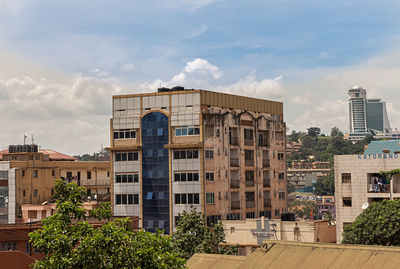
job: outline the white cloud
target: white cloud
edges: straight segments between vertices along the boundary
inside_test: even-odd
[[[309,127],[320,127],[322,132],[329,134],[332,127],[337,127],[342,131],[347,129],[348,121],[347,109],[348,103],[345,101],[338,99],[337,100],[327,101],[322,102],[318,105],[309,109],[290,123],[288,125],[291,130],[304,131]]]
[[[137,66],[131,63],[127,64],[122,65],[121,70],[124,71],[133,71],[137,70]]]
[[[302,95],[295,96],[291,98],[290,97],[290,101],[294,104],[301,105],[306,105],[310,104],[312,100],[312,96],[311,93],[308,92]]]
[[[160,87],[166,87],[183,86],[187,88],[198,88],[203,87],[216,80],[222,76],[222,72],[217,66],[210,64],[206,59],[197,58],[195,60],[189,61],[181,72],[174,76],[168,81],[164,81],[159,79],[154,80],[153,82],[147,83],[141,85],[142,88],[151,89],[156,89]]]
[[[241,79],[233,84],[221,86],[217,86],[216,89],[223,92],[253,97],[266,99],[281,100],[285,95],[285,90],[282,86],[282,75],[272,79],[265,79],[257,80],[254,74],[250,74],[250,75],[246,77]]]

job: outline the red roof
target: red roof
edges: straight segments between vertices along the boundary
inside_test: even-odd
[[[39,153],[47,154],[49,155],[49,159],[55,161],[76,161],[77,159],[75,157],[58,152],[50,149],[41,149],[40,148]],[[2,155],[5,154],[9,153],[7,148],[4,150],[0,151],[0,160],[2,160]]]

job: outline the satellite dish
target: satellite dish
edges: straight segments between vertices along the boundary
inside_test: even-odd
[[[368,202],[364,202],[366,203],[362,204],[362,209],[364,210],[368,208],[369,204]]]

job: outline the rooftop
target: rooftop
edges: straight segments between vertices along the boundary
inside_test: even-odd
[[[231,269],[238,268],[308,268],[316,268],[320,269],[329,268],[399,268],[400,264],[400,247],[367,246],[361,245],[347,245],[320,243],[309,243],[266,240],[261,250],[257,250],[247,257],[239,257],[224,255],[196,254],[188,260],[187,265],[189,269],[218,268],[227,268]]]
[[[77,159],[75,157],[58,152],[50,149],[41,149],[40,148],[39,153],[50,155],[49,156],[50,161],[76,161]],[[9,152],[8,148],[4,150],[0,151],[0,162],[2,159],[3,154],[8,154]],[[22,153],[17,153],[20,154]]]
[[[382,141],[371,141],[371,142],[366,149],[364,153],[365,154],[400,154],[400,144],[399,140],[384,140]]]

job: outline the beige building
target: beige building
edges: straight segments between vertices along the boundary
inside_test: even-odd
[[[336,226],[328,224],[328,221],[307,221],[303,220],[299,221],[283,221],[278,219],[272,220],[265,220],[267,219],[251,219],[230,221],[228,220],[222,221],[227,243],[232,245],[237,244],[243,245],[247,244],[252,245],[257,244],[261,244],[263,240],[267,239],[272,240],[295,241],[302,242],[321,242],[332,243],[336,242]]]
[[[86,187],[89,200],[101,199],[110,195],[110,162],[82,162],[78,161],[73,157],[50,150],[38,150],[29,144],[24,147],[21,146],[17,149],[10,145],[10,150],[0,151],[0,222],[5,223],[13,223],[21,220],[22,216],[21,206],[25,204],[40,204],[48,200],[52,197],[54,190],[54,179],[64,179],[70,182],[75,181],[78,185]]]
[[[149,231],[164,228],[167,234],[173,231],[179,214],[193,206],[205,214],[209,223],[227,219],[245,219],[263,216],[277,218],[286,210],[286,187],[285,124],[283,120],[283,103],[201,90],[167,89],[163,88],[156,93],[113,96],[113,117],[111,121],[111,139],[109,148],[112,152],[113,202],[113,211],[115,216],[139,216],[145,229]]]
[[[335,191],[336,211],[337,233],[337,241],[339,244],[342,240],[343,227],[347,224],[352,223],[359,214],[372,203],[381,201],[385,199],[396,199],[400,198],[400,176],[395,176],[389,184],[378,174],[382,170],[388,170],[400,168],[400,156],[396,153],[381,153],[355,155],[347,155],[335,156],[334,160],[335,178]]]

